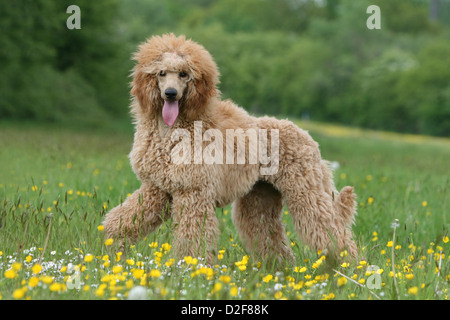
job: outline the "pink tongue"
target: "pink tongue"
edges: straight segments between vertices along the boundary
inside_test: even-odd
[[[174,123],[178,115],[179,111],[178,105],[178,101],[172,101],[174,102],[166,101],[165,101],[163,106],[162,113],[163,119],[166,124],[171,127]]]

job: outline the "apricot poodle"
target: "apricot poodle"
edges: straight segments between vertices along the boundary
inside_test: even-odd
[[[219,233],[216,209],[232,203],[232,218],[242,241],[250,252],[262,259],[273,258],[295,260],[282,221],[283,203],[287,207],[301,240],[313,248],[335,254],[345,249],[354,257],[357,253],[351,229],[356,211],[353,187],[344,187],[339,193],[335,188],[327,162],[322,160],[318,145],[308,133],[287,120],[279,120],[269,117],[254,117],[228,99],[222,102],[218,88],[219,72],[210,54],[200,45],[182,36],[166,35],[154,36],[141,45],[134,57],[137,62],[133,70],[131,113],[135,120],[135,134],[130,159],[133,170],[142,183],[140,188],[107,214],[103,223],[107,237],[133,242],[153,231],[166,219],[172,218],[174,235],[173,250],[177,256],[205,257],[210,264],[215,259]]]

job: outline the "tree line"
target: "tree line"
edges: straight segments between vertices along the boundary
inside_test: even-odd
[[[87,1],[17,0],[3,2],[0,16],[0,119],[23,119],[45,122],[76,122],[97,125],[115,118],[128,119],[130,70],[133,64],[131,57],[138,44],[154,34],[169,32],[183,34],[205,46],[213,55],[221,72],[220,89],[224,98],[230,98],[252,113],[339,123],[370,128],[446,136],[450,135],[450,12],[450,0],[358,0],[165,0],[105,0]],[[65,24],[69,16],[65,9],[72,4],[79,5],[81,13],[81,30],[69,30]],[[369,5],[379,5],[382,28],[370,30],[365,24],[369,16],[365,11]]]

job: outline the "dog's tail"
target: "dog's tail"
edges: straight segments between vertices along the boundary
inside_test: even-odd
[[[356,195],[354,192],[354,188],[350,186],[344,186],[341,190],[335,199],[335,207],[342,218],[343,218],[345,225],[349,226],[353,224],[356,213]]]

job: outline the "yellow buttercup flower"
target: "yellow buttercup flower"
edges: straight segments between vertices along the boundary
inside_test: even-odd
[[[23,288],[19,288],[21,289],[16,289],[13,293],[13,298],[18,299],[19,299],[23,298],[26,292],[27,291]]]
[[[118,273],[122,272],[123,268],[121,265],[115,265],[114,267],[113,265],[112,271],[114,274],[118,274]]]
[[[219,277],[219,280],[226,284],[230,282],[231,281],[231,277],[227,275],[223,275]]]
[[[270,274],[269,274],[263,278],[263,281],[267,283],[273,279],[273,276]]]
[[[238,287],[234,286],[230,289],[230,295],[231,297],[235,297],[238,293],[239,292]]]
[[[150,248],[157,248],[158,246],[158,242],[151,242],[149,245]]]
[[[133,277],[137,279],[139,279],[145,274],[145,270],[141,269],[135,269],[132,273]]]
[[[418,291],[418,287],[416,286],[412,287],[408,289],[408,294],[417,295]]]
[[[13,269],[9,269],[4,272],[4,274],[5,278],[12,279],[16,277],[17,275],[16,271]]]
[[[161,276],[161,271],[159,270],[154,269],[150,271],[150,276],[154,278],[157,278]]]
[[[347,283],[347,279],[345,277],[341,277],[339,278],[338,278],[337,282],[338,286],[342,286],[346,284]]]
[[[167,252],[168,251],[171,249],[171,245],[169,243],[165,243],[161,245],[161,248]]]
[[[30,278],[28,282],[28,286],[32,288],[34,288],[39,283],[39,279],[36,277],[34,276]]]
[[[38,264],[35,264],[32,268],[32,272],[35,274],[37,274],[41,272],[42,268],[42,266]]]

